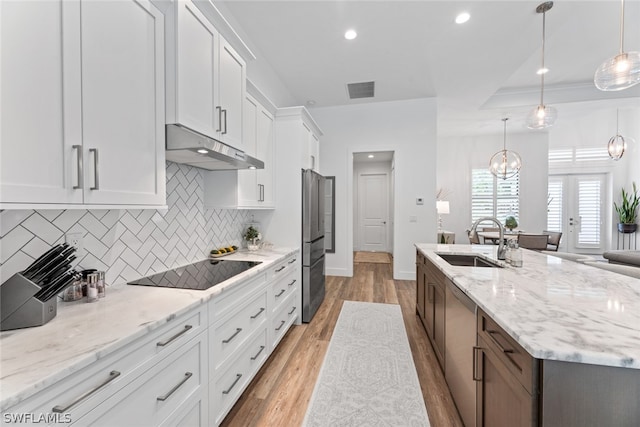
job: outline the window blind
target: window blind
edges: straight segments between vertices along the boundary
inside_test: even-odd
[[[482,217],[494,217],[504,222],[507,216],[514,216],[518,221],[519,215],[519,174],[506,180],[498,179],[494,176],[486,169],[472,169],[471,211],[472,221],[473,222]]]

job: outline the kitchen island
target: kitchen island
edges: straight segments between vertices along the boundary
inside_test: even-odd
[[[162,372],[172,357],[183,360],[198,351],[194,359],[195,371],[191,368],[177,393],[167,401],[177,400],[185,382],[198,385],[191,394],[202,393],[203,399],[197,405],[206,406],[208,388],[215,389],[225,378],[222,368],[233,365],[242,352],[242,345],[257,342],[261,354],[253,359],[263,364],[268,353],[298,316],[296,311],[274,301],[273,291],[285,287],[288,291],[279,301],[299,307],[297,287],[289,285],[299,279],[299,249],[275,248],[253,252],[240,251],[222,259],[245,261],[261,261],[258,265],[206,290],[199,290],[123,285],[108,288],[106,297],[91,305],[84,302],[59,303],[57,316],[44,326],[1,332],[0,337],[0,403],[4,420],[29,412],[32,421],[46,413],[47,420],[65,423],[91,418],[91,410],[84,411],[83,406],[98,407],[116,396],[117,387],[141,388],[138,383],[163,377],[153,370]],[[255,324],[255,332],[249,332],[254,324],[245,323],[241,335],[235,334],[231,344],[209,358],[207,347],[218,345],[218,334],[227,334],[227,324],[235,330],[235,314],[231,308],[236,305],[240,308],[238,317],[246,312]],[[72,399],[83,393],[73,385],[74,381],[85,387],[93,387],[90,395],[76,404]],[[200,425],[215,425],[220,420],[206,420],[207,409],[200,411]],[[71,390],[70,397],[49,392],[63,386]],[[58,414],[58,407],[46,402],[53,395],[57,404],[71,405]],[[173,380],[153,391],[169,390],[177,381]],[[116,366],[110,374],[104,365],[110,363]],[[155,422],[147,417],[142,425],[151,425]],[[277,322],[278,332],[272,331],[271,322]],[[81,416],[73,413],[77,408],[83,411]],[[167,411],[174,418],[183,415]],[[216,342],[207,343],[207,338],[216,338]],[[104,376],[108,380],[96,387]],[[219,371],[223,373],[214,379],[213,374]],[[185,392],[185,402],[192,397]],[[60,416],[51,418],[51,411]],[[101,371],[92,372],[98,365]],[[239,383],[233,394],[241,388]],[[89,424],[94,422],[84,421],[80,424]],[[257,351],[250,349],[253,357]]]
[[[637,402],[640,397],[640,280],[528,250],[523,250],[523,267],[515,268],[496,260],[496,246],[416,244],[418,259],[423,259],[427,269],[426,277],[441,274],[443,278],[465,294],[477,307],[477,342],[475,347],[464,350],[473,355],[472,374],[477,386],[477,425],[493,425],[485,418],[488,408],[491,390],[485,379],[496,385],[497,377],[488,378],[493,354],[504,358],[515,374],[510,377],[508,370],[502,370],[502,376],[511,382],[510,394],[525,391],[530,400],[520,399],[515,402],[524,408],[514,425],[570,426],[601,425],[640,425],[640,411]],[[503,267],[453,266],[438,254],[461,254],[476,255]],[[425,301],[436,296],[427,289]],[[495,344],[498,350],[491,352],[485,348]],[[445,342],[441,350],[445,354],[449,347]],[[447,330],[447,337],[458,332]],[[500,329],[505,333],[504,339],[499,337]],[[517,347],[521,347],[522,355],[518,355]],[[512,381],[517,374],[520,381]]]

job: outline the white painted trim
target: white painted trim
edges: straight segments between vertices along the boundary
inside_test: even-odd
[[[274,103],[268,98],[264,94],[251,80],[247,78],[246,81],[246,89],[247,93],[254,97],[262,106],[274,116],[278,110]]]
[[[202,12],[229,44],[241,55],[244,60],[256,60],[256,56],[240,37],[211,0],[192,0],[197,7]]]
[[[394,152],[394,159],[397,152],[396,148],[388,146],[378,147],[369,150],[364,147],[348,148],[347,173],[347,249],[347,266],[348,277],[353,277],[353,253],[354,243],[353,238],[354,232],[353,227],[354,219],[353,221],[354,209],[353,203],[354,197],[353,179],[354,173],[354,164],[353,157],[354,153],[365,152],[369,152],[373,153],[380,152]],[[394,256],[393,261],[393,278],[399,280],[415,280],[415,272],[413,272],[413,279],[403,279],[400,275],[400,273],[396,273],[396,264],[397,260]],[[397,200],[394,199],[394,205],[389,207],[394,213],[394,219],[396,216],[396,208]],[[396,221],[393,222],[393,234],[397,236]],[[393,247],[393,253],[397,253],[396,248],[397,242],[394,238]],[[389,191],[396,191],[394,181],[394,188],[389,188]]]
[[[350,273],[347,269],[339,268],[333,268],[331,269],[326,269],[325,271],[325,275],[332,276],[346,277],[350,277],[354,276],[352,270]]]
[[[416,272],[414,271],[406,272],[408,271],[396,272],[395,267],[394,269],[394,280],[410,280],[412,281],[416,280]]]
[[[307,125],[312,128],[311,130],[318,136],[322,136],[323,132],[317,124],[307,109],[303,106],[298,106],[294,107],[289,107],[279,108],[275,116],[279,118],[287,117],[302,118],[303,122]]]

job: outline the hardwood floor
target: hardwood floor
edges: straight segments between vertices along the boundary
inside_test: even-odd
[[[224,427],[264,426],[293,427],[301,425],[334,328],[344,300],[400,304],[420,384],[432,427],[459,427],[463,426],[446,385],[444,377],[438,366],[433,350],[415,313],[415,281],[392,280],[391,264],[355,263],[353,278],[327,276],[325,300],[310,324],[293,326],[222,423]]]

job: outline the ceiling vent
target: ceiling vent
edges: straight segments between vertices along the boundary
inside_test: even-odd
[[[375,84],[374,80],[369,82],[352,83],[347,84],[348,93],[350,99],[369,98],[374,98]]]

